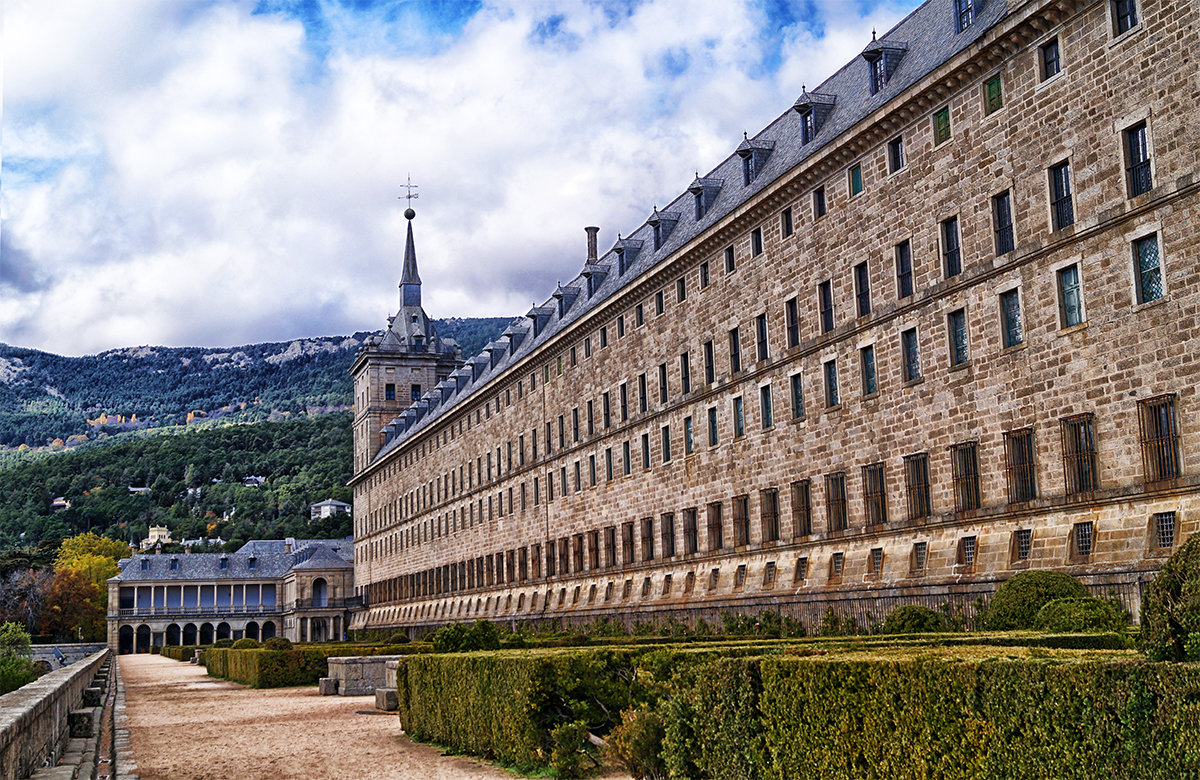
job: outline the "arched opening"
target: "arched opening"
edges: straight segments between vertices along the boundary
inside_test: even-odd
[[[199,644],[204,645],[211,645],[214,641],[214,629],[212,623],[205,623],[201,625],[199,635]]]
[[[171,624],[166,629],[165,643],[170,646],[181,645],[181,630],[178,624]]]
[[[131,654],[134,650],[134,630],[132,626],[126,625],[120,627],[118,634],[118,652],[121,654]]]
[[[244,632],[244,636],[249,639],[258,640],[260,636],[259,626],[256,622],[252,621],[246,624]]]
[[[267,621],[262,624],[260,635],[260,639],[264,641],[273,637],[276,636],[276,627],[273,621]]]
[[[216,640],[226,639],[230,639],[232,634],[230,625],[225,622],[220,622],[216,628]]]
[[[148,653],[150,648],[151,638],[151,628],[144,624],[137,627],[136,632],[136,642],[135,653]]]
[[[324,607],[328,606],[328,584],[324,578],[317,578],[312,581],[313,607]]]
[[[192,623],[187,623],[182,630],[182,644],[190,646],[197,644],[197,629],[196,625]]]

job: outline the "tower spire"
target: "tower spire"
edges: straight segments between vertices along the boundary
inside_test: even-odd
[[[405,210],[404,215],[408,222],[402,276],[400,283],[402,306],[421,306],[420,293],[421,280],[418,273],[412,222],[416,212],[409,208]]]

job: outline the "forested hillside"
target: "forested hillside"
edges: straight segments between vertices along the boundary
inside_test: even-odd
[[[164,431],[110,445],[86,444],[75,450],[0,471],[0,550],[26,548],[89,530],[126,541],[145,538],[149,524],[167,524],[175,539],[205,537],[236,539],[343,536],[350,533],[349,519],[344,516],[310,524],[309,505],[330,497],[350,503],[352,494],[345,484],[351,476],[351,423],[349,411],[287,421],[229,425],[204,430],[171,432]]]
[[[73,447],[83,442],[124,431],[189,424],[216,419],[244,422],[278,419],[302,413],[321,413],[349,407],[352,395],[349,368],[368,332],[351,335],[219,348],[130,347],[82,357],[68,357],[0,344],[0,447]],[[457,339],[466,358],[476,354],[511,321],[507,318],[454,318],[435,321],[440,334]]]

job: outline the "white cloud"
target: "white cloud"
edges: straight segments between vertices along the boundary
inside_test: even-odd
[[[872,24],[885,30],[907,10],[899,5],[881,7],[864,21],[845,2],[819,2],[826,35],[818,40],[802,24],[785,30],[782,62],[762,72],[762,15],[747,3],[646,2],[613,27],[598,5],[585,2],[491,4],[478,11],[457,36],[402,52],[378,33],[378,23],[332,5],[328,59],[317,63],[299,22],[277,15],[251,15],[248,3],[210,5],[173,0],[63,1],[50,10],[35,0],[11,0],[5,20],[7,43],[4,131],[6,176],[1,206],[6,241],[36,263],[41,286],[0,283],[0,340],[73,354],[132,344],[232,344],[378,328],[395,305],[404,227],[397,195],[408,172],[421,187],[416,228],[427,310],[434,316],[515,316],[577,272],[583,260],[583,225],[600,224],[602,246],[641,223],[650,209],[682,192],[695,170],[706,171],[730,153],[744,129],[755,132],[788,107],[802,83],[816,84],[860,50]],[[562,16],[557,36],[542,42],[532,32],[554,13]],[[406,35],[420,33],[404,19]]]

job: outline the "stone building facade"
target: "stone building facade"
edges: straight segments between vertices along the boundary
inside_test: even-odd
[[[220,639],[287,637],[294,641],[317,641],[342,639],[351,613],[361,602],[353,593],[352,540],[286,540],[251,540],[235,553],[142,554],[120,561],[120,573],[108,581],[108,646],[121,653],[148,652],[151,646],[209,644]]]
[[[1169,553],[1197,528],[1200,440],[1194,431],[1200,301],[1197,252],[1200,73],[1194,51],[1200,11],[1194,3],[1141,0],[930,0],[794,105],[601,257],[593,249],[579,274],[414,408],[377,431],[383,448],[355,466],[355,585],[366,603],[352,627],[398,627],[484,617],[497,620],[708,617],[723,609],[781,608],[811,624],[827,609],[876,620],[898,603],[968,603],[1022,569],[1059,568],[1121,598],[1136,613],[1140,589]]]

